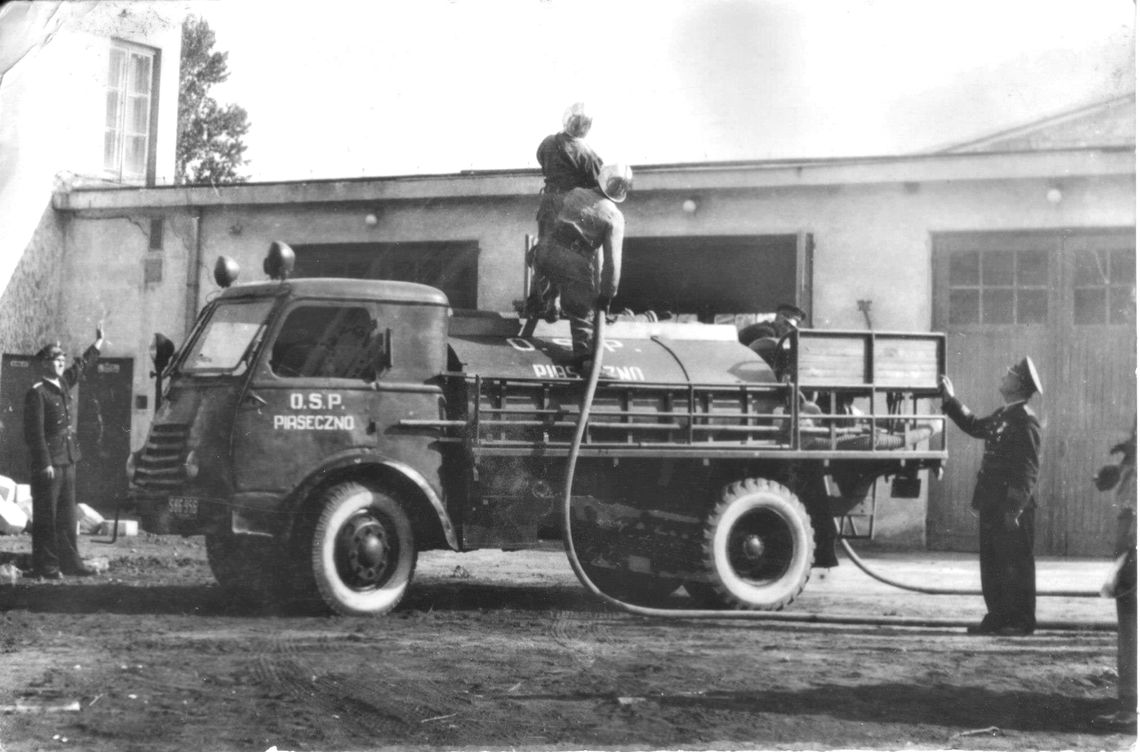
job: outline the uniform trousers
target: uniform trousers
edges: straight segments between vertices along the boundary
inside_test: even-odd
[[[34,570],[38,573],[73,570],[84,566],[78,551],[77,524],[78,520],[75,491],[75,464],[54,466],[54,477],[50,479],[42,473],[37,473],[31,484],[33,499],[32,544]]]
[[[536,269],[556,287],[561,297],[561,308],[570,324],[573,351],[575,355],[586,355],[590,354],[595,304],[599,294],[600,284],[595,256],[589,256],[555,242],[540,242],[536,254]]]
[[[1137,594],[1135,583],[1120,597],[1116,598],[1116,605],[1118,620],[1118,698],[1122,710],[1133,712],[1137,711]]]
[[[1003,509],[984,506],[980,513],[979,532],[981,584],[987,611],[985,622],[995,628],[1006,626],[1022,627],[1032,630],[1036,628],[1035,609],[1036,594],[1035,563],[1033,554],[1035,511],[1032,507],[1022,511],[1017,529],[1011,530],[1006,528]]]

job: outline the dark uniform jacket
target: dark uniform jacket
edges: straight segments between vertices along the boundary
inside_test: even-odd
[[[943,410],[964,432],[973,437],[985,440],[984,454],[971,506],[978,510],[1016,513],[1035,506],[1033,493],[1038,478],[1041,429],[1038,418],[1024,401],[1004,406],[987,417],[977,417],[955,397],[944,403]]]
[[[75,438],[74,408],[71,391],[88,365],[98,359],[99,351],[92,345],[61,375],[59,387],[45,380],[37,382],[26,392],[24,410],[24,433],[30,456],[32,474],[43,472],[51,465],[59,466],[73,464],[80,459],[80,451]]]
[[[536,157],[541,167],[544,178],[544,189],[548,192],[564,193],[575,188],[592,188],[597,186],[598,177],[602,164],[601,160],[583,139],[571,137],[563,131],[546,137],[540,144],[536,153]]]

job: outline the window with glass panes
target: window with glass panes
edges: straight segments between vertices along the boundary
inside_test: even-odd
[[[1048,314],[1048,301],[1049,255],[1047,251],[1027,250],[965,251],[951,254],[949,261],[949,318],[952,325],[970,325],[1046,324]]]
[[[145,180],[148,169],[156,50],[115,40],[110,48],[106,93],[106,115],[104,141],[104,170],[119,179],[132,182]]]
[[[1128,324],[1135,322],[1135,290],[1136,276],[1135,251],[1131,248],[1114,249],[1085,249],[1078,252],[1074,261],[1074,324],[1081,325]]]

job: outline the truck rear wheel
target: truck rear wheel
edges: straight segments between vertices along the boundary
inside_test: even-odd
[[[380,615],[392,610],[404,596],[415,569],[416,552],[412,527],[407,514],[396,499],[384,492],[353,482],[347,482],[330,487],[320,497],[317,515],[309,542],[309,561],[312,579],[323,602],[332,610],[343,615]]]
[[[813,530],[804,506],[790,490],[774,482],[762,479],[748,479],[728,485],[723,492],[719,502],[706,518],[701,550],[702,566],[709,576],[709,582],[687,583],[686,590],[704,605],[753,610],[779,610],[793,601],[804,588],[809,577],[813,554]]]

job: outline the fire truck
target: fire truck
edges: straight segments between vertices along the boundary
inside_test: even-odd
[[[807,584],[813,565],[829,564],[835,539],[872,536],[876,498],[885,493],[918,499],[922,477],[940,471],[946,458],[943,417],[932,406],[946,357],[943,334],[799,329],[782,342],[776,369],[738,341],[735,325],[618,320],[606,329],[602,372],[580,445],[565,531],[562,486],[584,391],[583,375],[574,364],[566,321],[527,327],[513,314],[452,310],[442,291],[416,283],[346,279],[278,279],[234,285],[234,262],[220,258],[214,277],[224,289],[205,306],[183,345],[157,371],[166,382],[145,445],[130,457],[131,501],[146,530],[205,536],[209,565],[220,584],[244,595],[292,598],[348,615],[382,614],[396,607],[410,585],[420,551],[530,550],[571,535],[583,570],[604,593],[648,606],[682,594],[702,608],[777,610],[792,602]]]

